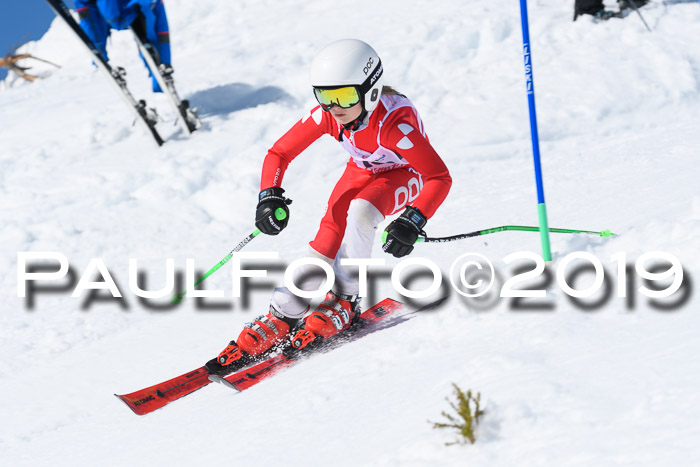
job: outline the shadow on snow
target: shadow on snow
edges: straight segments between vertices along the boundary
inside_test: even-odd
[[[198,109],[200,116],[225,115],[230,113],[265,104],[277,102],[293,101],[293,98],[281,88],[273,86],[265,86],[260,88],[256,88],[250,85],[241,83],[231,83],[196,92],[188,98]]]

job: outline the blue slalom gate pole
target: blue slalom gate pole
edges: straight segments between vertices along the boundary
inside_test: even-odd
[[[528,98],[532,145],[538,202],[538,215],[543,258],[546,261],[551,261],[551,251],[549,237],[549,230],[547,218],[542,176],[536,113],[533,75],[531,57],[527,5],[527,0],[520,0],[522,29],[523,37],[523,48],[525,71],[527,94]]]

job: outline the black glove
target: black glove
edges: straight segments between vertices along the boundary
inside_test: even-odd
[[[427,218],[417,209],[409,205],[401,215],[387,226],[383,237],[384,243],[382,248],[387,253],[391,254],[397,258],[405,256],[411,253],[415,242],[420,234],[425,235],[423,228],[427,222]]]
[[[255,226],[263,233],[269,235],[277,235],[287,226],[289,218],[289,210],[287,206],[293,201],[284,197],[283,194],[285,190],[279,187],[273,187],[262,190],[259,195],[259,202],[256,209],[256,213]]]

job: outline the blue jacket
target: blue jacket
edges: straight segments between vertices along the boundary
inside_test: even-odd
[[[144,18],[147,39],[159,53],[160,62],[171,66],[171,58],[168,23],[163,0],[75,0],[75,6],[79,16],[81,27],[98,47],[105,59],[109,60],[105,45],[112,29],[121,30],[128,29],[135,19],[141,14]],[[154,82],[154,91],[157,86]]]

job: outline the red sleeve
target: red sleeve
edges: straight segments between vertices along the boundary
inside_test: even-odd
[[[272,187],[277,187],[281,185],[285,171],[290,163],[295,158],[311,144],[326,133],[332,134],[333,128],[329,119],[332,118],[327,112],[323,112],[318,105],[299,121],[277,141],[268,152],[263,163],[261,182],[261,190]]]
[[[445,199],[451,187],[452,179],[446,166],[429,141],[426,135],[421,134],[422,126],[411,110],[407,108],[398,110],[395,115],[389,117],[381,134],[381,142],[383,146],[397,153],[409,163],[414,169],[420,173],[423,181],[423,187],[419,195],[412,204],[428,218],[432,217],[435,212]]]

